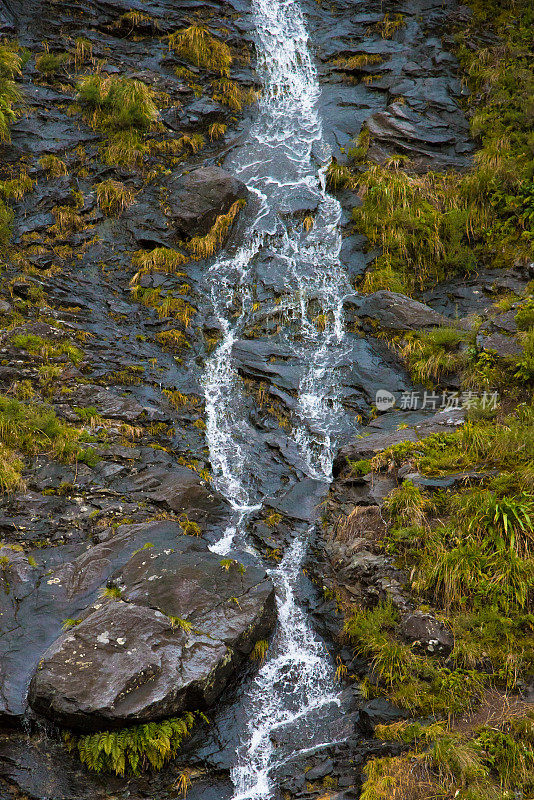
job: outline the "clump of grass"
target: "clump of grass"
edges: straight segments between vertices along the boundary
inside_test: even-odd
[[[98,183],[95,187],[98,205],[104,213],[111,216],[120,216],[135,200],[135,195],[132,189],[125,186],[122,182],[110,179]]]
[[[38,72],[48,78],[55,77],[66,68],[69,62],[70,58],[69,54],[65,52],[56,53],[47,52],[37,55],[36,58],[35,65]]]
[[[431,510],[434,506],[430,498],[418,488],[409,480],[405,480],[400,487],[394,490],[386,499],[384,503],[384,507],[390,519],[400,525],[423,525],[426,513]]]
[[[171,317],[181,323],[185,329],[189,328],[197,310],[182,297],[174,297],[172,294],[162,295],[159,287],[156,289],[144,289],[137,285],[132,288],[132,297],[147,306],[155,309],[160,319]],[[191,288],[186,284],[183,285],[188,289]]]
[[[110,77],[95,74],[87,76],[79,81],[77,94],[78,100],[88,115],[91,122],[94,126],[108,131],[117,131],[129,129],[146,130],[158,119],[158,111],[154,101],[154,95],[151,89],[141,81],[114,76]]]
[[[154,21],[149,15],[137,10],[131,10],[120,15],[117,20],[113,24],[113,28],[126,31],[128,36],[138,28],[149,26],[150,28],[154,27]]]
[[[171,273],[181,277],[185,277],[185,273],[179,271],[179,267],[183,266],[189,259],[180,252],[171,248],[159,247],[149,251],[138,250],[132,257],[132,265],[138,270],[131,281],[131,286],[135,286],[143,275],[155,272]]]
[[[334,157],[332,159],[326,171],[326,184],[329,189],[336,191],[347,188],[352,188],[354,184],[354,177],[348,167],[339,163]]]
[[[86,38],[82,36],[76,38],[74,52],[72,56],[74,62],[75,70],[79,70],[85,63],[93,61],[93,44]]]
[[[13,346],[23,349],[30,353],[41,356],[46,362],[53,358],[60,358],[64,355],[75,365],[80,363],[84,357],[84,353],[70,341],[51,341],[34,334],[17,334],[10,339]]]
[[[406,360],[412,377],[415,382],[427,385],[431,379],[437,381],[445,375],[460,371],[467,364],[467,353],[460,348],[467,343],[467,334],[459,329],[451,327],[442,327],[417,334],[410,338],[401,349],[402,355]]]
[[[186,246],[195,260],[211,257],[222,244],[226,238],[233,223],[237,215],[246,202],[245,200],[237,200],[232,205],[226,214],[219,215],[211,229],[206,235],[194,237],[187,242]]]
[[[406,25],[405,16],[401,13],[391,13],[387,12],[379,23],[377,23],[376,28],[384,40],[392,38],[397,31]]]
[[[200,399],[194,395],[181,393],[180,391],[176,390],[163,389],[163,393],[175,408],[180,409],[195,408],[200,403]]]
[[[228,45],[212,35],[206,27],[198,23],[194,23],[187,28],[177,31],[169,36],[169,46],[181,59],[203,69],[217,73],[224,77],[229,77],[232,60],[232,55]]]
[[[0,484],[4,491],[10,491],[22,485],[23,456],[33,456],[39,453],[45,453],[56,459],[68,462],[79,460],[94,464],[94,452],[81,446],[87,439],[83,432],[59,420],[52,409],[47,406],[38,404],[26,404],[0,394]]]
[[[199,712],[186,712],[182,716],[113,731],[102,731],[92,734],[80,736],[67,731],[63,737],[69,752],[76,752],[83,764],[91,771],[99,773],[113,773],[123,777],[128,771],[137,776],[148,769],[159,770],[175,756],[185,738],[189,736],[194,725],[201,719],[207,721],[205,716]]]
[[[178,523],[184,535],[197,536],[201,536],[201,529],[199,524],[189,519],[187,515],[184,512],[178,519]]]
[[[334,62],[336,65],[348,71],[362,71],[365,67],[382,63],[384,59],[381,55],[375,54],[364,53],[347,58],[336,58]]]
[[[182,134],[177,141],[177,144],[180,148],[189,150],[191,153],[196,154],[204,147],[205,143],[204,137],[198,133],[191,134]]]
[[[534,381],[534,328],[530,328],[522,337],[523,353],[517,360],[514,376],[517,380],[523,383],[530,384]]]
[[[58,157],[51,154],[43,156],[39,159],[39,164],[42,169],[46,171],[48,177],[60,177],[68,174],[68,171],[66,163]]]
[[[235,112],[241,111],[244,106],[249,105],[255,102],[257,98],[256,92],[252,89],[243,89],[236,83],[226,78],[222,78],[212,82],[213,100],[228,107]]]
[[[17,44],[5,42],[0,45],[0,141],[10,141],[10,126],[16,117],[13,106],[21,101],[22,97],[15,83],[16,78],[21,74],[22,64],[22,60],[19,54]]]
[[[208,134],[210,141],[214,141],[220,138],[225,134],[227,129],[227,125],[223,123],[214,122],[209,126],[208,130]]]
[[[515,319],[517,326],[520,331],[527,331],[534,328],[534,298],[529,298],[518,310],[515,316]]]
[[[264,661],[269,647],[269,643],[266,639],[257,641],[252,650],[250,656],[252,660],[262,662]]]

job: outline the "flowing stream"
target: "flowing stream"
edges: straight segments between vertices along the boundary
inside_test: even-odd
[[[282,270],[286,288],[282,306],[289,320],[284,341],[300,371],[298,396],[292,418],[291,438],[297,446],[309,477],[328,482],[338,434],[350,424],[338,399],[336,369],[345,354],[343,300],[351,290],[338,259],[341,245],[339,203],[325,191],[325,172],[329,157],[318,112],[319,82],[310,53],[304,16],[297,0],[251,0],[262,94],[258,115],[246,142],[224,164],[250,188],[256,209],[246,231],[242,247],[218,260],[210,269],[208,277],[212,305],[224,337],[207,364],[203,379],[207,419],[207,437],[216,486],[235,508],[235,520],[212,549],[223,554],[236,547],[253,551],[244,534],[248,516],[261,507],[262,498],[253,477],[263,468],[254,447],[255,433],[247,416],[245,399],[232,352],[252,314],[255,265],[258,259],[268,257],[275,269]],[[244,698],[247,721],[232,773],[235,800],[266,800],[277,795],[272,772],[281,762],[271,739],[274,731],[291,725],[294,754],[330,744],[315,740],[304,722],[312,710],[339,704],[335,689],[334,670],[326,648],[313,631],[295,596],[306,548],[306,530],[295,538],[277,567],[269,571],[277,591],[278,626],[268,654]],[[311,227],[291,213],[296,208],[312,215]]]

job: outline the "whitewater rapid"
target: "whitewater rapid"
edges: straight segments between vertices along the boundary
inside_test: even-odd
[[[245,145],[240,145],[224,165],[249,187],[257,211],[248,225],[240,249],[214,263],[207,274],[211,303],[223,337],[207,364],[202,378],[206,407],[207,439],[216,488],[223,493],[237,513],[233,522],[212,549],[222,555],[237,547],[254,551],[245,534],[247,516],[261,507],[262,499],[253,478],[260,467],[253,444],[256,435],[247,416],[242,384],[233,357],[233,349],[252,314],[255,262],[266,251],[276,268],[283,271],[286,293],[283,299],[284,314],[293,322],[286,330],[286,343],[300,369],[299,388],[291,423],[291,437],[300,451],[309,477],[328,482],[338,434],[347,420],[340,402],[335,368],[346,350],[342,302],[351,289],[339,261],[341,205],[325,191],[325,172],[331,155],[325,142],[318,107],[320,89],[301,6],[294,0],[251,0],[251,13],[255,28],[258,69],[262,90],[257,117]],[[294,752],[304,751],[309,745],[309,732],[300,724],[313,709],[338,704],[333,666],[323,642],[316,636],[295,596],[306,550],[306,537],[300,533],[289,546],[277,568],[268,570],[276,588],[278,625],[266,659],[253,680],[244,698],[246,721],[232,774],[235,800],[267,800],[277,793],[272,771],[281,764],[270,735],[279,728],[295,723]],[[290,213],[296,198],[302,208],[311,209],[312,227]]]

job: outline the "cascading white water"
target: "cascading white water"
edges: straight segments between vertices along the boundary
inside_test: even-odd
[[[301,451],[311,477],[329,479],[336,438],[346,415],[338,400],[335,372],[344,352],[343,301],[350,288],[338,260],[341,244],[339,203],[326,192],[324,178],[328,154],[317,109],[320,88],[308,45],[308,37],[302,12],[297,0],[252,0],[262,92],[258,116],[245,146],[240,147],[225,165],[244,181],[258,201],[258,213],[250,225],[244,244],[234,255],[218,260],[209,271],[211,301],[224,337],[206,366],[203,382],[206,401],[207,437],[216,486],[236,509],[236,521],[212,549],[224,554],[237,544],[251,548],[244,539],[244,520],[261,503],[250,477],[261,468],[252,445],[254,441],[232,356],[233,346],[250,315],[255,259],[267,249],[273,264],[283,268],[287,295],[283,305],[298,327],[298,338],[287,332],[287,344],[302,369],[292,434]],[[295,589],[305,554],[306,541],[296,538],[277,568],[269,571],[277,590],[278,626],[267,659],[258,672],[245,699],[247,721],[232,776],[235,786],[234,800],[265,800],[273,796],[272,770],[279,765],[270,736],[274,730],[306,716],[311,709],[336,702],[334,672],[324,644],[316,636],[295,599]],[[307,231],[287,213],[296,197],[304,208],[314,208],[314,225]],[[295,751],[303,750],[310,741],[295,736]]]

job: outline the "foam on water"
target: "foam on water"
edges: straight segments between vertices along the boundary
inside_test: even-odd
[[[283,301],[286,312],[292,318],[293,337],[287,332],[287,343],[301,369],[292,437],[300,449],[311,477],[329,480],[338,432],[347,427],[346,414],[339,401],[336,371],[345,350],[342,300],[351,290],[338,258],[341,246],[339,203],[325,191],[325,172],[330,153],[323,139],[318,107],[320,91],[316,70],[310,55],[307,31],[301,8],[296,0],[252,0],[259,70],[263,87],[257,119],[245,145],[239,147],[224,166],[245,182],[257,201],[258,210],[237,253],[217,260],[208,273],[212,305],[224,337],[207,364],[203,379],[207,418],[207,438],[216,485],[236,510],[236,519],[212,549],[222,555],[237,545],[251,549],[243,534],[247,515],[262,504],[251,478],[261,467],[252,446],[254,441],[231,352],[251,312],[252,299],[249,287],[253,282],[255,259],[268,247],[269,257],[283,267],[287,294]],[[268,654],[245,697],[246,722],[232,775],[235,787],[234,800],[265,800],[274,796],[273,769],[279,764],[270,734],[281,726],[305,718],[312,709],[337,702],[333,667],[325,647],[313,631],[294,596],[306,551],[306,541],[297,537],[276,569],[270,571],[277,593],[278,626]],[[313,228],[306,233],[287,213],[294,198],[304,199],[306,207],[315,208]],[[307,750],[310,737],[295,735],[295,752]]]

